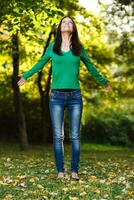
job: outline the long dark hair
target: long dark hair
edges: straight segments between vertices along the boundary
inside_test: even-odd
[[[62,39],[61,32],[61,24],[63,20],[63,19],[67,17],[71,19],[73,23],[73,30],[71,34],[72,34],[71,39],[70,49],[72,50],[73,55],[78,56],[80,55],[81,51],[81,45],[82,45],[79,39],[77,28],[74,21],[72,17],[68,16],[64,16],[61,20],[58,26],[56,35],[54,43],[53,50],[56,54],[61,55],[62,55],[61,48]]]

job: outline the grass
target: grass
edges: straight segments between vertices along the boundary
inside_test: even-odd
[[[19,200],[23,199],[30,200],[54,199],[58,200],[63,199],[75,200],[79,199],[92,200],[113,200],[117,199],[124,200],[134,200],[134,171],[133,167],[134,155],[134,151],[126,147],[125,148],[116,146],[105,145],[87,144],[81,144],[81,156],[79,170],[80,181],[78,182],[69,180],[68,177],[70,174],[70,149],[71,149],[69,144],[64,145],[65,149],[65,164],[66,180],[57,180],[57,172],[55,166],[53,154],[53,149],[52,145],[39,146],[37,145],[30,145],[29,150],[27,151],[19,151],[19,145],[15,144],[5,144],[1,143],[0,146],[0,199],[9,200],[7,199],[13,200],[11,199]]]

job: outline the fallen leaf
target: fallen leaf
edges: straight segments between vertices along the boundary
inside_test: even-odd
[[[37,188],[41,189],[45,189],[44,188],[41,184],[37,184]]]

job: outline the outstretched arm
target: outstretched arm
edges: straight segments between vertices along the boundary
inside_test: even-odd
[[[87,68],[88,70],[96,79],[101,85],[107,85],[108,84],[108,80],[103,76],[102,76],[94,65],[91,61],[88,55],[83,46],[82,44],[81,51],[81,57],[80,55],[81,59]]]
[[[41,71],[41,70],[48,61],[50,60],[52,51],[52,46],[53,42],[51,42],[47,48],[45,53],[38,61],[31,69],[23,73],[21,76],[22,77],[26,80],[30,77],[35,73]]]

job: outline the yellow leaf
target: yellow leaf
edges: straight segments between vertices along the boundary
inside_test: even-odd
[[[96,179],[96,176],[88,176],[89,179]]]
[[[3,200],[13,199],[11,198],[13,197],[12,194],[8,194],[8,196],[7,194]]]
[[[114,173],[113,172],[109,172],[107,175],[111,178],[114,177]]]
[[[25,187],[26,187],[25,184],[25,182],[23,182],[19,184],[20,186]]]
[[[13,186],[16,186],[17,185],[17,181],[15,181],[11,182],[12,187]]]
[[[97,162],[98,165],[103,168],[104,166],[104,164],[100,162]]]
[[[48,194],[52,195],[54,197],[58,194],[56,192],[52,192]]]
[[[37,184],[37,187],[40,189],[44,189],[44,188],[41,184]]]
[[[63,191],[66,191],[64,192],[68,191],[68,188],[63,188]]]
[[[11,161],[11,158],[7,158],[7,162]]]
[[[79,198],[77,197],[69,197],[70,200],[79,200]]]
[[[34,178],[30,178],[29,181],[30,182],[35,182]]]
[[[79,184],[84,184],[84,181],[80,180],[79,179]]]
[[[0,181],[0,185],[7,185],[9,184],[2,182],[4,181]]]
[[[84,196],[88,193],[85,192],[83,192],[79,194],[81,195],[79,196]]]
[[[44,199],[48,199],[48,197],[47,196],[43,196]]]
[[[98,180],[101,182],[99,183],[105,183],[105,180],[103,179]]]
[[[17,176],[20,180],[25,178],[27,176],[25,175],[19,175]]]
[[[100,190],[96,189],[97,190],[93,190],[95,191],[93,192],[100,193]]]

